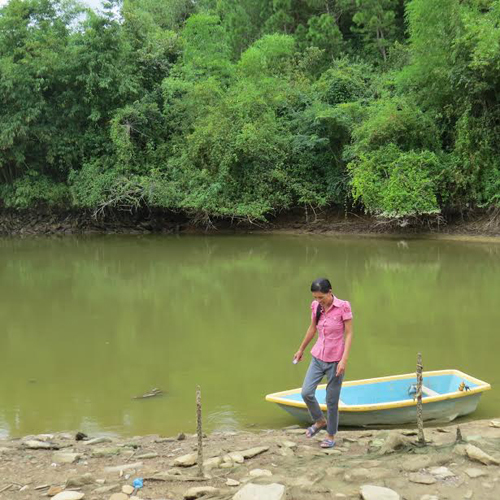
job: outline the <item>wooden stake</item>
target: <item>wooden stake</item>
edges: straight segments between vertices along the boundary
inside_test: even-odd
[[[424,446],[426,444],[424,435],[423,424],[423,417],[422,392],[423,378],[422,374],[423,368],[422,361],[422,357],[421,353],[418,353],[417,358],[417,369],[416,373],[417,377],[417,401],[416,410],[418,433],[418,444]]]
[[[204,476],[203,463],[203,445],[202,441],[203,437],[202,428],[202,423],[201,400],[201,390],[199,385],[197,388],[197,395],[196,399],[197,405],[197,425],[198,447],[198,455],[197,459],[198,467],[198,476],[202,477]]]

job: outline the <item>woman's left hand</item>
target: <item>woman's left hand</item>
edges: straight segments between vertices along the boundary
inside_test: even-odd
[[[347,361],[342,359],[342,361],[341,359],[337,365],[337,367],[336,376],[340,376],[344,374],[345,372]]]

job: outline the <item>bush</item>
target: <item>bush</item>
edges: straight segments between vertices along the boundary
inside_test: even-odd
[[[396,97],[388,99],[382,99],[373,103],[368,110],[368,118],[354,131],[355,149],[359,151],[370,151],[389,144],[394,144],[403,151],[418,150],[438,150],[440,146],[439,131],[432,117],[428,113],[424,113],[415,103]]]
[[[331,105],[355,101],[368,96],[370,84],[371,69],[369,65],[350,63],[344,59],[334,63],[333,67],[325,71],[314,85],[314,87],[324,101]]]
[[[68,204],[70,197],[69,189],[65,184],[52,181],[51,179],[36,172],[29,172],[24,176],[16,180],[11,184],[5,184],[0,186],[0,196],[3,202],[4,206],[20,209],[25,209],[41,203],[51,207],[64,206]]]
[[[361,202],[369,213],[395,218],[399,217],[440,213],[440,208],[438,202],[437,191],[440,176],[444,168],[443,163],[437,155],[429,151],[403,151],[393,144],[389,144],[374,151],[363,154],[347,166],[352,176],[352,190],[354,199]]]

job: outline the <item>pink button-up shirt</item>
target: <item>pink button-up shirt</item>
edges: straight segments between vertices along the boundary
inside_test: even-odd
[[[345,321],[349,320],[353,317],[349,301],[340,300],[334,296],[333,303],[327,311],[322,313],[317,324],[318,337],[317,341],[311,351],[311,355],[325,362],[335,362],[340,361],[344,352],[345,342],[344,337]],[[316,320],[316,314],[319,304],[318,300],[311,303],[312,317],[314,323]]]

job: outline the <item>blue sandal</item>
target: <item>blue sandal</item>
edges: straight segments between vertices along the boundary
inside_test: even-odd
[[[330,439],[325,439],[320,443],[320,447],[325,449],[332,448],[336,445],[335,441]]]
[[[318,427],[313,424],[314,425],[312,425],[306,429],[306,436],[307,438],[311,438],[314,436],[324,428],[325,427]]]

